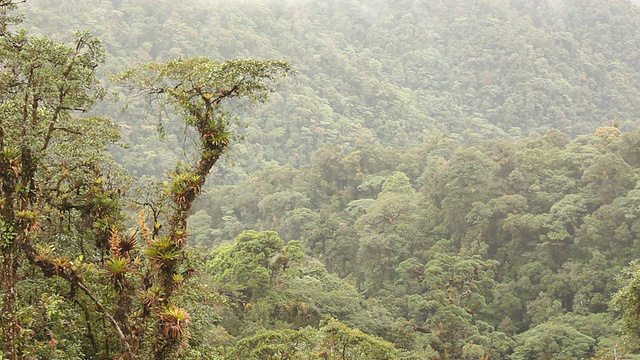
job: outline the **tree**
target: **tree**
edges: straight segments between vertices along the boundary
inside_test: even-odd
[[[264,101],[271,89],[266,83],[291,71],[287,63],[280,61],[235,60],[218,62],[205,58],[182,59],[163,63],[151,63],[126,73],[118,79],[172,106],[196,134],[198,141],[194,164],[178,164],[163,188],[164,207],[150,206],[152,224],[148,223],[144,210],[140,211],[138,228],[127,232],[123,221],[129,214],[122,208],[122,195],[125,190],[121,172],[112,162],[104,147],[119,137],[111,120],[100,117],[80,117],[103,93],[97,82],[95,71],[104,58],[100,42],[87,33],[78,33],[72,46],[61,45],[50,39],[28,36],[25,31],[14,33],[9,28],[19,20],[7,14],[16,6],[12,0],[2,0],[0,5],[0,216],[2,313],[0,320],[3,356],[12,360],[43,352],[37,346],[49,337],[49,346],[66,346],[90,357],[113,358],[168,358],[185,347],[189,338],[190,314],[180,304],[180,289],[194,272],[185,254],[189,213],[212,167],[225,152],[234,137],[231,131],[236,105],[228,106],[232,98],[249,103]],[[53,325],[33,323],[30,319],[43,317],[38,304],[57,304],[64,301],[67,307],[48,307],[74,311],[82,315],[73,317],[73,327],[84,331],[53,331]],[[33,282],[41,282],[43,286],[32,287]]]
[[[332,318],[326,320],[320,329],[304,328],[300,330],[285,330],[261,332],[254,336],[244,339],[234,346],[229,348],[224,355],[223,359],[303,359],[362,360],[366,359],[377,360],[390,360],[398,358],[398,352],[392,344],[351,328]]]
[[[624,327],[624,331],[633,338],[640,338],[640,279],[640,262],[634,259],[621,273],[617,281],[621,287],[614,295],[611,304],[612,308],[621,314],[622,322]]]
[[[552,322],[545,322],[520,335],[512,357],[517,360],[549,359],[574,359],[585,358],[593,353],[594,339],[580,332],[568,324],[559,324]]]
[[[327,271],[321,262],[304,256],[298,241],[291,241],[286,245],[274,231],[245,231],[236,238],[234,244],[215,249],[205,267],[216,290],[230,306],[221,312],[221,324],[233,336],[253,336],[257,330],[271,330],[283,328],[301,328],[307,326],[316,326],[327,316],[334,317],[342,321],[348,321],[361,311],[361,297],[354,286]]]
[[[237,237],[233,245],[218,247],[212,254],[213,258],[207,266],[215,281],[219,283],[224,292],[237,293],[237,298],[245,302],[252,302],[261,297],[272,288],[279,274],[288,268],[293,261],[299,261],[302,255],[297,242],[293,242],[286,248],[281,238],[273,231],[266,232],[246,231]]]
[[[203,57],[169,61],[165,63],[149,63],[120,75],[119,80],[172,107],[183,119],[186,125],[195,130],[198,141],[194,164],[178,164],[169,181],[165,183],[164,190],[170,204],[170,209],[166,215],[167,230],[160,231],[159,219],[154,217],[154,231],[144,238],[147,245],[145,252],[150,262],[150,269],[141,282],[147,283],[153,299],[151,312],[156,314],[156,335],[152,350],[154,359],[165,359],[184,346],[188,337],[184,327],[189,321],[189,313],[174,303],[174,291],[180,287],[185,275],[193,271],[185,263],[185,250],[187,243],[187,221],[191,208],[213,166],[225,152],[235,135],[230,130],[234,119],[231,110],[240,104],[228,104],[233,99],[244,100],[246,104],[258,101],[264,101],[272,90],[266,83],[292,71],[285,61],[262,61],[243,59],[219,62]]]
[[[24,332],[17,316],[19,297],[17,287],[23,275],[25,263],[38,267],[45,277],[58,276],[66,280],[88,296],[93,296],[75,270],[70,251],[59,250],[60,256],[53,256],[56,246],[63,248],[65,241],[75,242],[75,257],[89,251],[95,251],[99,257],[107,251],[110,225],[118,220],[119,194],[114,188],[116,169],[110,166],[110,158],[104,151],[106,145],[118,138],[115,127],[110,120],[99,117],[78,117],[79,113],[84,112],[103,94],[96,81],[95,69],[103,60],[103,52],[99,42],[87,33],[76,34],[73,46],[60,45],[48,38],[30,37],[23,31],[16,33],[10,32],[10,26],[18,20],[7,13],[16,6],[11,0],[0,2],[0,180],[1,259],[0,264],[2,301],[1,332],[4,357],[11,359],[21,358],[30,334]],[[66,236],[60,233],[62,225],[66,225]]]
[[[432,315],[426,319],[426,326],[433,335],[431,346],[445,359],[454,359],[462,356],[474,349],[467,346],[475,344],[483,357],[489,354],[496,357],[512,348],[512,340],[502,333],[496,332],[494,328],[474,317],[476,313],[485,306],[485,299],[484,294],[494,287],[493,270],[499,264],[493,260],[484,260],[479,256],[468,257],[454,256],[443,254],[438,254],[424,266],[422,285],[425,289],[424,300],[420,305],[426,309],[432,309]]]

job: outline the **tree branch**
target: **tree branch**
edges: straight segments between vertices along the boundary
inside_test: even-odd
[[[82,135],[83,133],[79,131],[67,128],[61,127],[54,127],[53,129],[54,131],[58,130],[67,132],[73,134],[78,135]]]
[[[80,111],[84,113],[88,112],[86,108],[74,107],[61,106],[60,108],[61,110],[76,111]]]
[[[92,299],[100,311],[109,321],[113,326],[126,350],[132,360],[135,359],[135,355],[131,349],[126,337],[117,322],[114,317],[110,315],[105,307],[101,303],[97,298],[86,286],[80,279],[76,279],[75,284],[80,288]]]
[[[36,252],[32,244],[28,242],[22,242],[21,247],[29,262],[37,266],[41,269],[45,276],[50,277],[56,275],[61,277],[82,289],[85,294],[90,297],[97,307],[99,311],[112,325],[131,360],[135,360],[136,357],[131,348],[124,333],[115,319],[107,310],[97,297],[96,297],[82,281],[77,272],[65,266],[63,267],[58,266],[48,259],[43,259],[37,256],[36,257]]]

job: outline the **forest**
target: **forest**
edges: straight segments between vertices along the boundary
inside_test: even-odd
[[[640,359],[640,2],[636,0],[188,0],[0,0],[0,359],[96,359],[337,360]]]

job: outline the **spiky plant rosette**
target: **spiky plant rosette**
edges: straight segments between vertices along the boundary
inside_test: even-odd
[[[163,334],[170,339],[175,340],[184,339],[187,334],[187,329],[190,323],[190,315],[185,309],[174,305],[170,305],[163,310],[163,311],[159,313]]]

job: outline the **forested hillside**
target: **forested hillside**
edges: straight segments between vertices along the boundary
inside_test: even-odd
[[[112,72],[146,61],[203,55],[218,59],[241,57],[285,59],[295,65],[299,75],[265,107],[245,119],[251,126],[246,132],[247,139],[234,154],[239,164],[272,161],[297,166],[308,162],[312,153],[323,145],[353,147],[357,141],[377,142],[383,146],[405,148],[419,145],[430,132],[443,131],[458,134],[464,139],[466,130],[487,137],[521,136],[556,128],[572,136],[588,133],[615,120],[622,121],[625,129],[634,129],[640,114],[637,106],[640,62],[637,58],[640,43],[638,10],[624,1],[475,1],[298,1],[294,2],[197,0],[178,4],[172,1],[78,1],[62,4],[55,0],[30,0],[24,8],[29,11],[28,24],[32,31],[67,35],[78,29],[87,29],[104,42],[110,62],[103,70]],[[155,163],[172,163],[152,156],[158,149],[150,148],[155,133],[146,131],[137,116],[128,121],[134,138],[128,139]],[[139,161],[127,160],[133,167]]]
[[[18,334],[0,339],[3,343],[24,341],[23,358],[90,359],[135,358],[136,350],[159,358],[216,359],[616,359],[638,357],[640,310],[640,196],[640,8],[628,0],[373,0],[310,1],[29,0],[12,13],[25,13],[24,30],[68,44],[77,30],[88,30],[103,46],[86,78],[105,88],[63,111],[79,110],[95,102],[88,115],[103,115],[82,126],[97,126],[98,143],[89,142],[72,127],[61,143],[73,141],[86,148],[56,150],[33,179],[53,177],[40,191],[53,191],[49,216],[19,196],[15,199],[14,228],[3,209],[2,233],[17,238],[44,230],[48,243],[32,250],[10,244],[3,248],[26,252],[24,266],[3,252],[3,277],[12,263],[18,269],[11,279],[22,295],[3,298],[2,309],[14,308],[17,315],[2,320]],[[3,72],[29,57],[3,29]],[[0,158],[6,184],[23,169],[6,151]],[[31,188],[26,185],[3,188],[4,197]],[[91,258],[82,236],[97,242]],[[246,107],[243,99],[267,100],[264,105]],[[232,84],[238,77],[251,82],[245,89]],[[271,81],[290,72],[289,63],[295,72],[273,85]],[[94,283],[93,292],[74,295]],[[18,112],[7,104],[2,114]],[[5,54],[19,48],[15,59]]]

